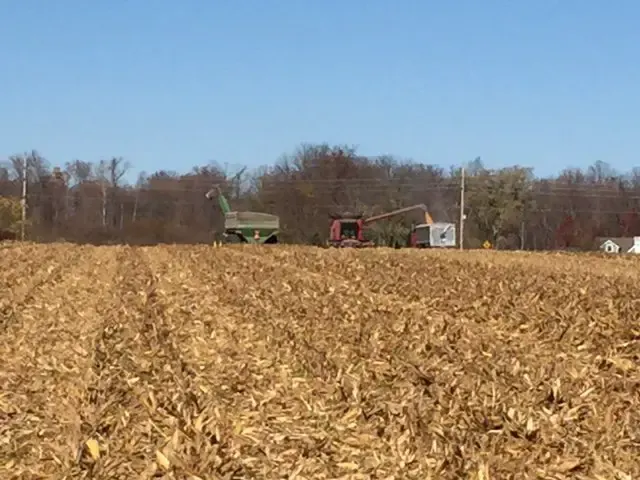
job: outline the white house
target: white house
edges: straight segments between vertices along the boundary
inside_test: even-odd
[[[599,250],[601,250],[607,253],[629,253],[640,254],[640,236],[636,236],[634,237],[603,237],[596,239]]]

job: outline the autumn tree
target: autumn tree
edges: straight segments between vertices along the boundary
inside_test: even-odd
[[[157,171],[142,175],[131,185],[125,181],[130,162],[117,156],[94,162],[84,159],[49,162],[35,150],[13,156],[0,163],[0,197],[20,198],[23,178],[28,180],[27,213],[30,222],[29,237],[35,240],[63,239],[93,243],[118,242],[152,243],[165,242],[210,242],[223,228],[224,218],[216,202],[209,202],[203,195],[215,184],[227,195],[234,209],[260,211],[279,215],[282,227],[281,241],[322,244],[328,235],[329,214],[348,211],[372,215],[416,204],[425,204],[435,221],[457,222],[459,217],[461,172],[459,166],[446,169],[390,155],[365,156],[349,145],[302,144],[273,164],[250,170],[240,168],[234,170],[215,164],[196,165],[187,172]],[[517,166],[499,169],[487,169],[479,157],[465,166],[467,181],[465,241],[467,247],[479,247],[485,239],[502,248],[523,248],[538,249],[588,247],[596,235],[640,235],[640,168],[619,174],[605,162],[597,162],[584,169],[568,168],[555,176],[535,178],[530,169]],[[367,233],[381,244],[393,244],[404,238],[412,224],[421,221],[418,216],[407,215],[382,221],[370,227]]]
[[[0,240],[16,238],[21,229],[22,209],[20,199],[13,197],[0,197]]]
[[[509,237],[516,237],[521,234],[525,211],[534,209],[533,176],[531,169],[515,166],[494,170],[490,170],[482,168],[472,169],[467,181],[467,210],[469,220],[474,223],[480,235],[494,244],[499,240],[503,241]]]

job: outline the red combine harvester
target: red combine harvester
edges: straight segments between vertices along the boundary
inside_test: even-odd
[[[425,224],[430,225],[433,221],[424,204],[420,204],[399,209],[386,213],[366,218],[361,215],[357,215],[348,213],[332,215],[328,242],[329,246],[341,248],[350,247],[354,247],[358,248],[375,246],[374,242],[366,240],[364,236],[364,230],[366,226],[378,221],[386,219],[416,210],[420,210],[424,212]]]

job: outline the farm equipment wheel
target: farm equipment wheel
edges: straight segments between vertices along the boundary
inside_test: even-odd
[[[238,244],[243,243],[239,236],[235,234],[224,234],[222,239],[222,243],[227,244]]]

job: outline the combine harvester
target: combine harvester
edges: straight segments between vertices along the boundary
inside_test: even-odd
[[[424,211],[424,222],[412,226],[408,246],[419,248],[448,248],[456,246],[456,236],[455,223],[434,222],[424,203],[411,206],[399,209],[386,213],[365,218],[361,215],[356,215],[348,213],[332,215],[328,243],[329,247],[344,248],[353,248],[374,247],[375,243],[365,238],[365,227],[376,222],[414,211]]]
[[[210,200],[217,196],[219,205],[225,217],[224,226],[224,232],[222,238],[222,243],[277,244],[280,225],[278,216],[266,213],[246,211],[233,211],[225,197],[218,186],[216,186],[206,193],[205,197]]]

